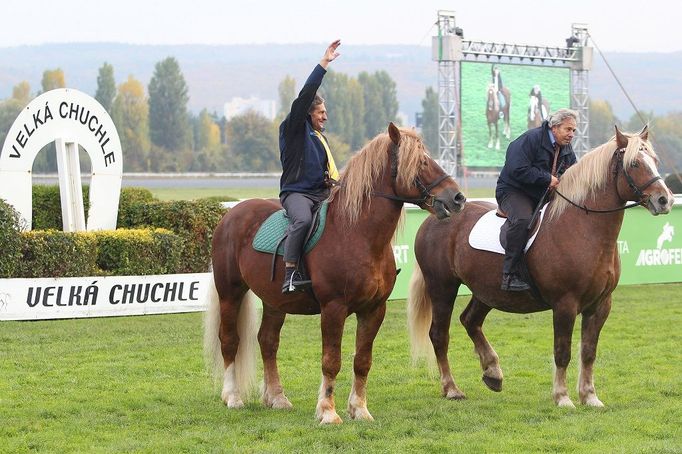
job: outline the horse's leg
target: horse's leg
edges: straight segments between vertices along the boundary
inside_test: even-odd
[[[492,125],[489,119],[488,121],[489,137],[488,148],[492,148],[493,146],[493,136]]]
[[[280,338],[280,332],[285,319],[286,313],[274,309],[264,303],[263,308],[263,317],[258,336],[264,368],[264,384],[262,398],[263,404],[269,407],[277,409],[291,409],[292,405],[285,395],[280,380],[277,364],[277,354]]]
[[[572,334],[577,313],[575,306],[566,302],[559,301],[555,306],[553,312],[555,373],[553,387],[553,398],[556,404],[561,407],[575,407],[568,395],[568,390],[566,384],[566,371],[571,358],[571,346]]]
[[[593,369],[600,332],[610,312],[611,306],[611,294],[595,309],[595,311],[589,314],[584,313],[582,317],[581,336],[581,365],[578,383],[579,398],[581,403],[589,406],[604,407],[603,403],[597,398],[593,380]]]
[[[499,131],[498,121],[496,121],[495,124],[495,148],[496,150],[500,150],[500,146]]]
[[[370,312],[357,313],[356,353],[354,360],[354,378],[350,395],[348,401],[348,413],[352,419],[373,420],[372,416],[367,409],[366,387],[368,374],[371,367],[373,342],[384,319],[386,308],[385,302]]]
[[[221,346],[221,350],[225,368],[223,378],[223,386],[221,394],[221,398],[228,408],[242,408],[244,405],[242,398],[242,391],[247,391],[240,389],[241,378],[236,363],[236,358],[240,340],[238,335],[239,313],[243,298],[246,294],[247,289],[239,287],[230,292],[231,294],[220,299],[220,320],[219,337]]]
[[[478,353],[483,374],[482,379],[488,388],[499,393],[502,389],[503,374],[499,364],[499,357],[486,338],[482,330],[482,325],[491,308],[483,304],[473,295],[471,300],[460,316],[460,321],[465,328],[475,347],[476,352]]]
[[[429,336],[432,342],[439,370],[443,396],[449,399],[461,400],[466,398],[465,394],[460,390],[456,384],[452,375],[448,360],[449,336],[449,331],[454,303],[457,293],[460,284],[445,286],[436,281],[428,283],[429,292],[432,303],[432,321]]]
[[[335,410],[334,391],[336,378],[341,366],[341,343],[345,321],[348,314],[346,307],[340,304],[328,303],[321,308],[322,360],[322,378],[315,415],[321,424],[338,424],[343,422]]]

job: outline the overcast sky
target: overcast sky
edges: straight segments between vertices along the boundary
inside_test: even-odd
[[[560,46],[570,34],[571,23],[585,23],[597,46],[603,51],[638,52],[669,52],[682,50],[682,5],[675,0],[650,0],[643,2],[627,2],[612,0],[543,1],[485,0],[481,1],[385,0],[300,1],[296,0],[183,0],[3,0],[2,5],[2,24],[0,28],[0,47],[71,42],[114,42],[140,44],[326,43],[338,37],[346,44],[402,44],[430,46],[430,36],[436,34],[435,24],[438,10],[455,11],[457,25],[464,30],[465,39],[525,44]]]

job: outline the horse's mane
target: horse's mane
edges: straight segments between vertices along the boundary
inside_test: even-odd
[[[577,204],[582,204],[591,194],[594,198],[595,191],[603,188],[608,180],[611,169],[610,162],[617,147],[615,135],[607,142],[595,148],[586,154],[577,163],[566,170],[556,189],[567,198]],[[629,138],[623,159],[623,163],[627,167],[635,160],[640,149],[655,159],[657,159],[656,155],[650,142],[644,140],[637,134],[623,134]],[[549,209],[549,220],[557,218],[571,204],[557,195]]]
[[[341,174],[338,186],[332,194],[332,198],[339,204],[339,213],[346,218],[347,222],[352,225],[357,221],[363,209],[369,208],[372,193],[381,175],[389,164],[389,155],[388,151],[391,139],[387,133],[381,133],[368,143],[350,159]],[[426,152],[420,137],[410,129],[400,128],[401,137],[398,155],[398,165],[396,183],[397,187],[408,188],[412,183],[420,170],[420,160]]]

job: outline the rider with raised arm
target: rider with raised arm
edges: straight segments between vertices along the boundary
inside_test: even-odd
[[[312,223],[313,213],[319,204],[330,196],[330,184],[339,178],[338,172],[326,138],[323,134],[327,113],[324,101],[317,93],[330,62],[338,57],[337,49],[341,44],[340,40],[335,40],[328,47],[319,63],[310,74],[297,98],[293,101],[290,112],[279,127],[279,142],[282,171],[280,182],[280,201],[290,219],[284,246],[285,277],[282,289],[283,293],[301,290],[310,285],[311,281],[302,273],[298,267],[304,245],[305,237]]]

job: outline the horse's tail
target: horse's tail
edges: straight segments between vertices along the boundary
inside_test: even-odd
[[[239,343],[234,363],[236,376],[236,386],[246,398],[256,390],[256,349],[258,328],[256,303],[254,294],[249,290],[243,297],[239,308],[237,323],[237,331],[239,338]],[[223,380],[225,366],[222,354],[219,333],[221,322],[219,298],[213,277],[211,277],[207,297],[207,307],[204,317],[204,355],[206,365],[216,382]]]
[[[411,346],[411,353],[413,362],[417,362],[421,359],[425,359],[430,366],[435,365],[435,357],[429,336],[429,332],[432,320],[432,302],[427,292],[423,275],[418,263],[415,262],[414,270],[411,277],[409,285],[407,304],[408,324]]]

